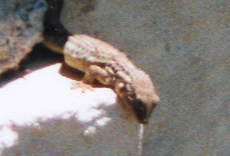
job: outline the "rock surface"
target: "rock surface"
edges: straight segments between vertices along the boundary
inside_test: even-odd
[[[102,39],[112,44],[126,52],[137,64],[148,72],[152,77],[156,85],[157,90],[161,98],[161,102],[155,110],[148,126],[145,138],[145,145],[143,150],[145,156],[154,155],[162,156],[165,155],[175,155],[179,156],[190,155],[229,155],[230,151],[230,107],[229,103],[230,97],[230,43],[230,14],[229,10],[230,2],[226,0],[215,1],[195,0],[157,1],[119,0],[113,1],[99,0],[95,6],[93,11],[83,14],[67,11],[78,5],[73,0],[66,4],[62,16],[63,23],[73,33],[82,33],[91,35]]]
[[[45,0],[26,0],[22,1],[18,0],[6,0],[8,1],[1,0],[0,3],[0,74],[8,70],[8,69],[17,68],[19,64],[31,50],[34,45],[42,40],[43,22],[43,17],[47,7]]]
[[[124,155],[135,155],[139,150],[139,125],[136,121],[133,116],[123,111],[121,105],[117,103],[117,99],[116,95],[111,89],[105,88],[95,88],[92,90],[79,88],[74,90],[70,90],[73,80],[64,76],[60,75],[59,71],[62,65],[59,63],[41,69],[26,75],[22,78],[17,79],[6,85],[0,91],[1,107],[0,112],[1,116],[0,121],[0,151],[3,156],[13,156],[20,155],[24,156],[28,155],[32,156],[51,155],[59,156],[66,155]]]

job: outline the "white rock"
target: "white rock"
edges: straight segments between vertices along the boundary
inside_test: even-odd
[[[22,155],[29,151],[32,156],[34,152],[41,155],[49,153],[53,153],[53,150],[57,152],[55,155],[60,155],[64,149],[72,153],[79,155],[90,155],[96,152],[99,155],[112,155],[121,154],[127,155],[129,154],[134,155],[138,152],[139,125],[130,113],[124,111],[121,104],[117,104],[117,97],[113,90],[106,88],[96,88],[92,91],[88,90],[83,93],[81,88],[74,90],[70,90],[71,86],[72,80],[59,74],[60,64],[57,64],[40,69],[23,77],[9,83],[0,89],[0,112],[1,116],[0,121],[0,143],[1,152],[7,155],[19,150]],[[69,127],[57,127],[53,126],[57,120],[63,123],[74,123],[78,128],[68,131]],[[40,141],[40,146],[42,146],[42,150],[39,149],[37,144],[32,142],[34,138]],[[59,139],[64,140],[65,143],[59,147]],[[50,125],[47,130],[43,130],[46,124]],[[49,146],[54,150],[46,149]],[[79,144],[72,143],[77,141]],[[34,148],[28,148],[29,145]],[[49,130],[53,132],[50,134]]]

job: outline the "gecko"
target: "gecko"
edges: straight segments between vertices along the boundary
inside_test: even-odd
[[[149,75],[148,75],[142,70],[133,63],[125,54],[106,42],[100,40],[86,35],[70,35],[67,40],[63,47],[59,47],[59,51],[64,55],[64,60],[66,64],[85,73],[82,82],[89,84],[93,84],[95,79],[101,83],[101,84],[112,87],[119,98],[123,103],[135,113],[136,117],[140,123],[147,123],[151,115],[153,109],[159,101],[159,97],[156,92],[153,84]]]
[[[103,85],[113,88],[118,97],[126,107],[130,108],[134,113],[138,121],[143,124],[147,123],[150,117],[153,110],[159,101],[160,99],[155,90],[154,84],[151,80],[150,76],[145,72],[134,64],[126,55],[126,54],[109,44],[101,40],[92,37],[87,35],[73,35],[68,31],[63,26],[60,21],[60,12],[62,5],[60,0],[59,3],[53,3],[53,1],[46,0],[50,6],[45,15],[44,22],[44,34],[43,32],[44,39],[43,43],[49,48],[53,50],[63,54],[65,63],[70,66],[74,68],[84,72],[84,76],[82,81],[87,84],[93,84],[95,80],[96,80]]]

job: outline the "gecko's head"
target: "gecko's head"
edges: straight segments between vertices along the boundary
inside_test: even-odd
[[[142,98],[141,99],[137,98],[134,100],[130,101],[131,107],[133,110],[135,114],[138,121],[143,124],[146,124],[151,116],[153,110],[156,106],[159,98],[157,96],[157,99],[150,99],[150,101],[148,100],[146,100]]]
[[[152,95],[151,97],[147,97],[142,95],[142,97],[140,98],[134,94],[126,94],[124,93],[119,95],[120,98],[124,103],[126,105],[133,110],[134,113],[138,121],[143,124],[146,124],[151,116],[153,110],[157,104],[158,100],[159,102],[159,97],[156,95]]]
[[[159,101],[159,97],[155,94],[144,96],[146,95],[141,95],[141,97],[137,97],[139,96],[135,94],[133,95],[128,95],[126,99],[125,97],[125,103],[129,105],[135,114],[136,117],[139,122],[143,124],[146,124],[151,116],[153,110],[156,106],[158,101]]]
[[[153,110],[159,101],[160,99],[158,95],[156,93],[152,82],[149,76],[144,73],[146,75],[144,75],[139,79],[137,78],[131,83],[121,85],[124,86],[120,88],[118,92],[120,92],[118,94],[121,100],[133,110],[138,121],[143,124],[147,123],[150,117]]]

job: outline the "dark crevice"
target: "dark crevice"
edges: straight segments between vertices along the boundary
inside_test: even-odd
[[[71,33],[61,24],[60,20],[60,16],[63,5],[63,0],[46,0],[48,5],[48,9],[44,17],[44,33],[43,31],[44,41],[45,45],[54,50],[57,50],[56,47],[61,50],[64,45],[66,42],[69,35],[71,35]]]

